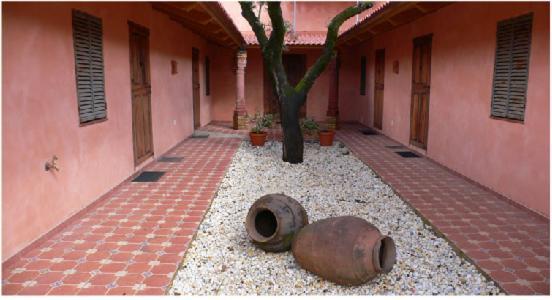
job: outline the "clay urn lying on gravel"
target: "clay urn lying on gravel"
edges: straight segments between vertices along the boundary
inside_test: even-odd
[[[343,216],[320,220],[302,228],[293,240],[292,249],[293,255],[300,266],[309,271],[325,279],[341,285],[360,285],[372,279],[378,274],[390,272],[396,260],[396,250],[394,241],[390,237],[382,235],[376,227],[365,220],[361,218],[350,216]]]
[[[308,217],[304,208],[294,199],[283,194],[268,194],[256,200],[249,210],[246,219],[246,231],[253,243],[262,249],[269,252],[281,252],[289,250],[294,236],[301,228],[308,224]]]

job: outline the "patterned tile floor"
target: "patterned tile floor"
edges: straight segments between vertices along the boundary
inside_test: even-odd
[[[385,147],[391,145],[399,145],[397,142],[382,135],[364,135],[359,132],[360,125],[344,125],[335,137],[346,144],[348,148],[372,169],[440,232],[504,289],[507,293],[519,295],[534,294],[550,294],[550,247],[549,220],[513,204],[503,197],[453,172],[426,158],[404,158],[393,152],[402,150]]]
[[[146,170],[166,171],[158,182],[146,183],[126,181],[90,206],[2,265],[2,294],[9,295],[60,295],[64,294],[93,295],[106,295],[163,294],[184,254],[228,167],[239,144],[240,139],[216,138],[202,139],[188,139],[164,155],[183,157],[182,161],[177,163],[155,162],[147,166]]]
[[[74,217],[3,265],[2,293],[26,295],[91,294],[95,295],[114,294],[122,295],[145,294],[163,294],[184,254],[239,144],[239,139],[210,138],[206,139],[187,139],[165,156],[181,156],[185,159],[178,163],[154,162],[146,170],[159,170],[168,172],[157,183],[132,183],[127,181]],[[470,259],[510,294],[549,294],[549,220],[511,204],[502,197],[425,158],[403,158],[393,152],[398,151],[384,146],[399,144],[383,135],[365,136],[358,132],[359,125],[344,125],[336,136],[399,193],[403,198]],[[226,121],[206,125],[202,130],[224,133],[236,133]],[[281,134],[274,129],[272,135],[278,139]],[[238,131],[245,137],[248,131]]]

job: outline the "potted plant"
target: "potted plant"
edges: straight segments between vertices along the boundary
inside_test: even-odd
[[[310,118],[306,118],[302,120],[301,125],[303,132],[308,138],[313,140],[315,139],[314,137],[319,128],[319,126],[314,119]]]
[[[272,127],[273,120],[273,116],[271,114],[267,114],[262,116],[257,113],[254,119],[255,125],[251,128],[250,135],[251,144],[254,146],[264,146],[266,141],[267,133],[263,129]]]
[[[323,129],[319,131],[319,138],[320,146],[332,146],[335,133],[334,131],[329,129],[328,129],[325,125]]]

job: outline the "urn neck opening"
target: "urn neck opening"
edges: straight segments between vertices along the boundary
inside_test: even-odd
[[[274,213],[267,209],[263,209],[258,212],[255,216],[254,224],[255,226],[255,231],[259,234],[261,239],[265,239],[266,240],[270,238],[275,235],[278,229],[278,222],[276,217]]]
[[[382,236],[377,242],[373,250],[373,260],[374,266],[377,272],[388,273],[392,268],[396,261],[396,247],[394,242],[391,238],[387,236]]]

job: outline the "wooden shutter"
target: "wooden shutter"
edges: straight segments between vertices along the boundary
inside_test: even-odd
[[[491,116],[523,121],[526,104],[526,96],[528,77],[529,59],[531,36],[533,14],[531,13],[522,16],[498,22],[497,27],[497,36],[495,60],[491,109]]]
[[[210,62],[209,57],[205,57],[205,95],[210,95]]]
[[[106,118],[106,103],[104,85],[103,46],[102,41],[102,20],[93,16],[73,9],[73,34],[75,58],[76,81],[79,111],[80,124],[100,119]]]
[[[360,71],[360,95],[366,95],[366,56],[361,56]]]

